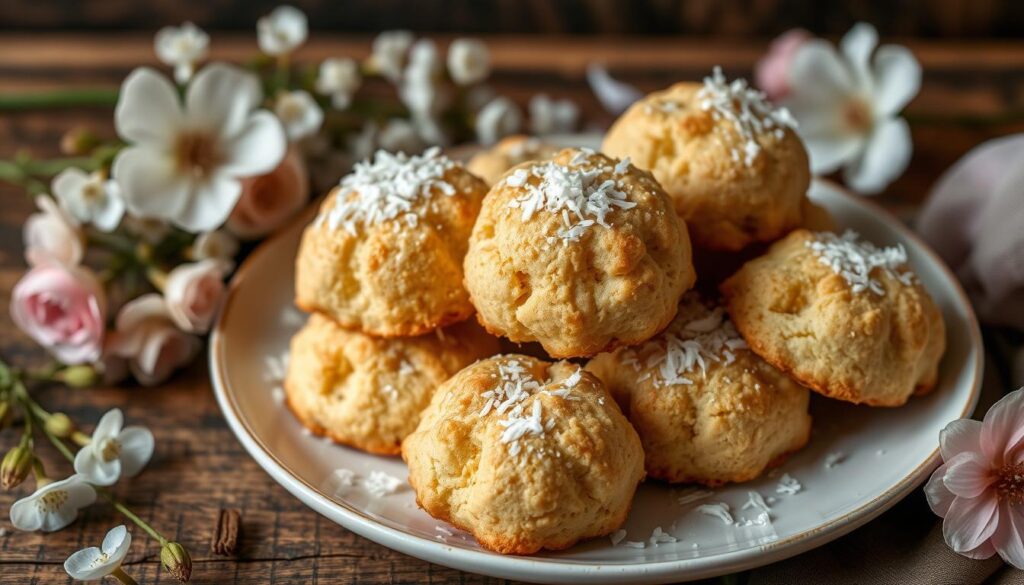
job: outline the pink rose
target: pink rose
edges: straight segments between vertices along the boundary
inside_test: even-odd
[[[12,318],[17,326],[62,362],[69,365],[87,363],[99,359],[101,353],[105,326],[105,297],[102,287],[93,275],[84,268],[72,267],[56,262],[37,264],[13,288],[11,307]]]
[[[789,72],[794,58],[798,50],[811,36],[808,32],[802,29],[792,29],[778,37],[772,42],[767,53],[755,66],[755,80],[759,88],[764,91],[770,100],[777,101],[785,97],[790,92],[789,81]]]
[[[278,167],[267,174],[242,180],[242,193],[226,224],[227,229],[239,237],[245,239],[253,239],[267,234],[275,230],[302,208],[308,198],[309,190],[308,174],[301,156],[295,149],[290,149]]]
[[[70,266],[76,265],[81,261],[84,251],[84,238],[74,220],[58,206],[55,200],[45,195],[40,195],[35,199],[40,212],[31,215],[25,222],[23,233],[26,260],[31,267],[50,262],[57,262]]]
[[[149,293],[135,299],[123,306],[116,319],[115,329],[108,348],[113,355],[127,359],[129,368],[139,383],[149,386],[157,384],[167,379],[174,370],[188,363],[200,348],[200,342],[197,337],[183,332],[175,326],[164,300],[158,293]]]
[[[193,333],[204,333],[208,331],[213,318],[220,305],[225,288],[223,280],[226,270],[225,263],[216,259],[206,259],[198,262],[179,265],[169,273],[164,288],[165,301],[171,318],[178,327],[185,331]]]

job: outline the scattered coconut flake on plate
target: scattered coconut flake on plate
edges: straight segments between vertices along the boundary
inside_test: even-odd
[[[402,480],[384,472],[375,470],[371,472],[369,476],[362,481],[362,485],[369,494],[375,497],[383,497],[397,492],[403,483]]]
[[[643,549],[646,547],[646,543],[641,541],[626,541],[622,543],[622,546],[629,547],[627,548]]]
[[[627,531],[624,529],[619,529],[610,535],[610,540],[613,546],[617,546],[621,542],[624,540],[627,535]]]
[[[824,464],[825,469],[831,469],[846,460],[846,455],[843,453],[838,451],[829,454],[825,457]]]
[[[753,509],[765,513],[769,513],[770,507],[761,494],[756,491],[748,491],[748,501],[742,505],[741,510]]]
[[[276,404],[280,405],[284,403],[286,399],[286,394],[283,388],[279,385],[271,386],[271,395],[273,400]]]
[[[902,244],[889,247],[879,248],[870,242],[861,239],[858,233],[852,230],[847,230],[840,236],[827,232],[816,232],[813,239],[804,243],[817,255],[819,263],[829,267],[834,273],[843,277],[855,293],[869,290],[880,296],[884,296],[885,292],[880,282],[870,275],[876,269],[881,270],[904,285],[909,286],[914,283],[914,273],[907,268],[908,256]]]
[[[442,526],[439,525],[435,526],[435,530],[438,534],[435,535],[435,538],[444,542],[447,542],[447,538],[454,536],[454,533],[450,530]]]
[[[674,543],[678,541],[678,539],[670,534],[664,532],[661,526],[656,526],[648,540],[651,545],[655,547],[663,543]]]
[[[884,449],[880,449],[876,451],[876,456],[883,456],[888,452]]]
[[[288,352],[286,351],[279,355],[267,355],[264,359],[265,368],[263,378],[265,382],[279,382],[285,379],[287,371],[288,356]]]
[[[776,487],[776,493],[787,495],[794,495],[801,491],[803,487],[800,482],[787,473],[782,476]]]
[[[676,500],[679,505],[687,505],[707,498],[715,494],[715,492],[706,489],[698,488],[690,488],[681,491]]]
[[[736,522],[736,527],[765,526],[771,525],[771,517],[769,513],[761,511],[754,519],[743,519]]]
[[[723,502],[717,502],[719,503],[704,504],[696,508],[699,513],[706,515],[716,517],[726,524],[733,524],[733,518],[731,514],[729,505]]]

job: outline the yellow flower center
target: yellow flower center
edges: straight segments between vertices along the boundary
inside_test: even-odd
[[[115,439],[105,439],[102,444],[100,452],[102,459],[106,462],[112,461],[118,458],[121,450],[120,444]]]
[[[1013,505],[1024,503],[1024,464],[1019,463],[1004,465],[997,473],[998,477],[994,485],[997,493],[1000,500],[1006,501]]]
[[[102,199],[104,195],[104,190],[103,186],[97,182],[89,182],[82,188],[82,197],[89,201],[96,201]]]
[[[207,176],[222,160],[222,155],[219,151],[217,141],[209,134],[199,131],[183,132],[179,135],[175,147],[175,156],[179,171],[199,178]]]
[[[847,102],[843,111],[843,120],[847,129],[853,133],[862,134],[871,128],[873,121],[872,110],[869,104],[863,98],[853,98]]]
[[[47,514],[55,512],[68,500],[68,493],[64,490],[57,490],[46,493],[37,500],[37,507],[40,513]]]

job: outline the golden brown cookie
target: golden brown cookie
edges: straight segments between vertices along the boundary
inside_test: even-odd
[[[296,303],[305,310],[323,312],[347,328],[385,337],[418,335],[467,318],[474,312],[463,282],[462,264],[472,227],[486,191],[486,184],[433,148],[420,156],[378,152],[374,160],[360,163],[323,202],[318,217],[305,229],[297,259]]]
[[[620,345],[638,344],[654,335],[672,321],[680,296],[695,282],[686,227],[673,212],[669,199],[649,173],[586,149],[565,149],[548,162],[524,163],[508,173],[490,190],[475,226],[465,260],[466,283],[481,322],[491,332],[518,342],[539,341],[552,357],[587,356]]]
[[[617,529],[626,518],[637,484],[643,477],[643,453],[637,436],[599,379],[568,362],[552,363],[521,355],[505,355],[478,362],[456,374],[438,390],[415,432],[403,444],[402,454],[409,467],[409,479],[421,507],[431,515],[473,534],[483,547],[505,554],[532,554],[542,549],[555,550],[568,548],[581,539],[606,535]]]
[[[511,168],[525,162],[551,159],[561,148],[544,142],[539,139],[522,135],[506,137],[495,145],[474,155],[467,164],[468,170],[485,181],[489,185],[493,185]]]
[[[794,122],[786,109],[772,106],[761,93],[749,87],[744,80],[726,81],[717,67],[703,83],[679,83],[665,90],[653,93],[634,104],[618,119],[605,136],[602,151],[611,156],[630,159],[636,166],[650,171],[672,198],[678,214],[685,219],[695,246],[713,250],[737,251],[752,243],[773,241],[801,224],[801,208],[810,181],[809,160],[802,142],[793,130]]]
[[[946,344],[943,317],[928,293],[909,268],[903,246],[878,248],[849,231],[841,236],[826,232],[812,232],[800,229],[773,245],[765,255],[748,263],[721,286],[733,323],[756,353],[803,384],[824,395],[846,401],[877,406],[900,406],[913,394],[927,392],[936,384],[938,365]]]
[[[644,449],[647,475],[674,483],[696,483],[711,486],[754,479],[769,467],[781,463],[785,456],[806,444],[810,436],[809,392],[749,350],[721,308],[704,305],[695,293],[686,294],[676,318],[666,331],[646,344],[596,356],[586,367],[606,383],[640,436]]]
[[[328,436],[337,442],[373,453],[391,455],[399,454],[402,440],[415,429],[420,417],[438,386],[462,368],[476,360],[493,355],[498,351],[498,339],[488,335],[474,322],[467,321],[417,337],[385,339],[345,330],[323,315],[313,313],[305,326],[292,338],[285,388],[289,407],[306,427],[316,434]]]

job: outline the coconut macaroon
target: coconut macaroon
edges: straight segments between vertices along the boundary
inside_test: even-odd
[[[686,227],[675,214],[667,196],[654,179],[625,160],[618,161],[586,149],[563,149],[551,161],[526,163],[507,173],[489,192],[475,226],[464,263],[466,284],[481,323],[491,332],[517,342],[538,341],[552,357],[587,356],[620,345],[636,344],[653,336],[672,320],[680,297],[695,281]]]
[[[493,146],[474,155],[467,164],[467,169],[490,185],[497,183],[507,170],[525,162],[549,159],[562,149],[535,138],[522,135],[514,135],[503,139]]]
[[[287,375],[284,383],[288,405],[303,425],[316,434],[329,437],[337,442],[376,454],[395,455],[399,453],[402,440],[415,429],[435,390],[452,375],[476,360],[491,356],[498,352],[498,339],[488,335],[474,322],[468,321],[417,337],[389,339],[372,337],[344,329],[322,314],[312,314],[305,326],[292,338]]]
[[[483,547],[505,554],[531,554],[543,549],[565,549],[582,539],[610,534],[625,521],[637,485],[644,476],[641,442],[599,379],[568,362],[552,363],[521,355],[505,355],[477,362],[455,375],[437,390],[416,431],[403,442],[402,454],[409,467],[409,482],[415,491],[418,504],[432,516],[473,534]]]
[[[417,157],[378,151],[374,159],[360,163],[325,200],[316,219],[305,230],[297,258],[296,303],[305,310],[323,312],[347,328],[378,336],[415,336],[470,317],[474,310],[463,284],[462,264],[472,227],[487,189],[484,183],[434,148]]]
[[[900,406],[912,395],[928,392],[936,384],[939,361],[945,348],[945,328],[940,310],[907,265],[907,255],[902,246],[878,248],[849,231],[841,236],[832,233],[798,230],[773,245],[765,255],[749,262],[721,285],[732,320],[751,348],[760,356],[818,393],[837,399],[875,406]]]
[[[736,251],[754,242],[773,241],[800,225],[801,209],[810,180],[809,160],[803,144],[794,131],[795,123],[788,111],[771,105],[762,93],[748,86],[745,80],[726,81],[717,66],[712,75],[701,83],[679,83],[665,90],[653,93],[634,104],[618,119],[605,136],[602,151],[611,156],[628,157],[638,167],[651,171],[673,200],[677,213],[686,220],[695,247],[714,250]]]
[[[685,295],[677,317],[664,333],[642,345],[596,356],[586,367],[606,383],[640,436],[644,449],[647,475],[673,483],[698,483],[709,486],[752,480],[769,467],[780,464],[786,455],[807,444],[812,423],[808,410],[810,392],[750,351],[721,308],[704,305],[695,293]]]

